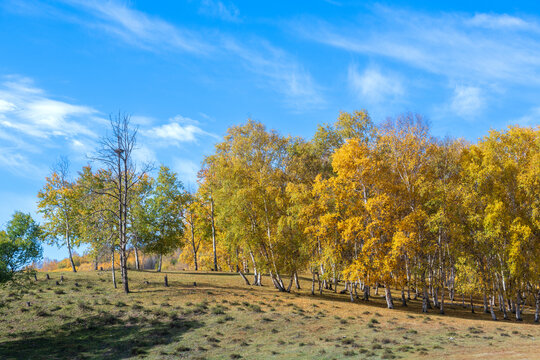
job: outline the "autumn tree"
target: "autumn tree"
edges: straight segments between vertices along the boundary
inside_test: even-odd
[[[52,174],[46,178],[46,183],[43,188],[38,194],[38,210],[42,215],[44,219],[44,230],[49,243],[67,247],[70,261],[73,273],[77,271],[73,259],[73,247],[79,245],[80,241],[79,232],[79,219],[78,214],[79,208],[79,193],[74,184],[69,178],[69,162],[67,158],[62,157],[53,168]]]

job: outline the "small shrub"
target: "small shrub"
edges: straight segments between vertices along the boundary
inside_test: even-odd
[[[147,353],[148,352],[144,349],[139,347],[135,347],[131,349],[131,354],[134,355],[143,355]]]
[[[49,313],[42,309],[40,309],[36,311],[36,316],[42,317],[46,317],[51,316]]]
[[[87,311],[92,310],[92,307],[82,302],[79,302],[78,305],[79,309],[83,311]]]
[[[221,315],[225,314],[225,312],[223,306],[219,305],[217,305],[211,309],[212,314],[217,315]]]

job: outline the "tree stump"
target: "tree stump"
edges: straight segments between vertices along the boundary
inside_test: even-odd
[[[60,285],[59,281],[56,281],[55,283],[57,286]]]
[[[79,287],[79,284],[76,282],[74,283],[75,287]]]
[[[149,281],[145,280],[144,283],[145,285],[149,285]]]
[[[166,274],[164,277],[164,283],[165,287],[168,287],[169,286],[168,282],[168,278]]]
[[[193,282],[193,286],[197,286],[196,282]]]
[[[49,274],[46,274],[46,279],[49,280],[50,280],[50,278]]]
[[[64,278],[62,274],[60,280],[62,283],[64,280]]]

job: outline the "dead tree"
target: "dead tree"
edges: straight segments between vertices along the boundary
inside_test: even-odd
[[[106,183],[99,190],[95,190],[99,195],[106,196],[115,204],[115,209],[111,211],[116,221],[116,229],[120,259],[121,276],[124,292],[129,293],[127,261],[127,251],[129,239],[128,229],[130,204],[131,197],[135,191],[134,187],[152,167],[148,164],[144,165],[142,169],[138,170],[133,158],[133,152],[136,148],[137,129],[130,126],[130,115],[120,113],[114,117],[110,116],[111,133],[102,138],[99,149],[92,159],[105,167],[110,176],[102,180]]]

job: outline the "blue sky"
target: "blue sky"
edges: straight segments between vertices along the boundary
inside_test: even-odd
[[[366,108],[376,122],[406,111],[419,112],[430,120],[434,135],[460,137],[473,141],[487,133],[490,128],[503,128],[510,124],[535,125],[540,124],[540,6],[538,2],[474,1],[435,2],[431,1],[360,2],[342,1],[240,1],[196,0],[163,2],[149,1],[30,1],[0,0],[0,224],[5,224],[15,209],[35,213],[36,195],[52,165],[62,155],[70,157],[74,174],[83,166],[107,128],[108,114],[127,111],[139,128],[138,159],[164,163],[177,172],[185,184],[193,184],[201,160],[230,126],[252,117],[285,134],[310,137],[319,123],[333,122],[339,112]],[[65,258],[66,250],[47,246],[44,255],[50,258]]]

